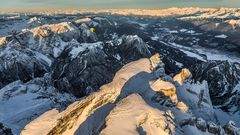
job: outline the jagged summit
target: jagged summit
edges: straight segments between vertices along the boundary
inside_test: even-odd
[[[27,125],[21,133],[21,135],[26,135],[30,134],[34,135],[55,134],[87,134],[98,133],[106,135],[115,134],[121,134],[125,133],[130,134],[135,134],[141,132],[145,132],[148,134],[190,134],[195,132],[195,130],[200,134],[204,133],[209,134],[213,133],[215,134],[223,132],[233,132],[237,133],[239,129],[233,124],[234,128],[223,128],[217,124],[217,130],[213,130],[210,128],[214,124],[209,124],[204,120],[200,117],[207,118],[212,122],[217,122],[210,100],[209,94],[202,92],[203,87],[199,87],[199,91],[191,92],[191,88],[198,85],[189,81],[185,82],[188,78],[190,73],[187,69],[183,69],[180,73],[175,76],[172,82],[165,82],[160,80],[149,83],[155,77],[153,72],[158,71],[151,69],[156,69],[161,62],[160,60],[156,66],[152,67],[152,62],[156,63],[158,61],[151,61],[153,58],[148,59],[142,59],[129,63],[117,72],[111,83],[102,86],[99,91],[92,94],[85,98],[75,102],[67,108],[63,112],[59,112],[54,109],[45,113],[41,116]],[[199,115],[199,111],[206,109],[203,115]],[[89,129],[83,129],[87,125],[93,125],[87,128]],[[193,119],[192,122],[188,122],[188,119]],[[188,101],[187,104],[182,101]],[[98,115],[98,113],[102,113],[102,115]],[[198,98],[194,96],[201,96]],[[92,117],[95,119],[88,119]],[[174,83],[177,87],[175,88]],[[104,121],[105,118],[106,124]]]
[[[149,47],[141,38],[136,35],[124,35],[121,39],[119,44],[119,48],[120,52],[125,59],[125,57],[129,58],[133,57],[134,58],[138,56],[145,57],[146,57],[150,55]]]

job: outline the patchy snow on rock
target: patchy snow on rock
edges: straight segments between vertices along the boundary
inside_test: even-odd
[[[71,51],[70,50],[71,57],[72,59],[76,58],[79,54],[80,53],[88,49],[89,50],[96,48],[98,48],[102,49],[102,44],[104,43],[100,42],[95,42],[97,43],[84,43],[80,44],[77,46],[73,47]]]
[[[114,55],[114,56],[117,60],[121,60],[121,56],[118,54]]]
[[[170,30],[169,33],[174,34],[179,33],[177,30]]]
[[[59,57],[64,50],[67,45],[67,43],[61,40],[60,41],[58,45],[53,47],[53,54],[54,58],[55,58]]]
[[[87,49],[81,46],[79,47],[73,47],[70,53],[71,55],[72,60],[73,59],[77,57],[79,53],[85,51],[83,50]]]
[[[47,63],[49,67],[50,66],[52,65],[52,60],[47,56],[43,54],[38,52],[34,52],[35,54],[35,58],[39,60],[39,61],[43,61]]]
[[[203,57],[195,53],[188,51],[183,51],[187,56],[197,58],[197,59],[202,61],[206,61]]]
[[[79,23],[89,22],[92,21],[91,18],[88,17],[84,18],[83,18],[73,21],[78,24]]]
[[[186,32],[188,30],[186,29],[180,29],[180,32]]]
[[[29,19],[27,23],[29,24],[34,23],[42,23],[40,22],[41,18],[35,17],[33,17]]]
[[[215,38],[223,38],[224,39],[228,37],[227,35],[223,34],[219,35],[216,35]]]
[[[232,93],[236,92],[240,92],[240,80],[238,83],[234,88],[232,92]]]
[[[194,34],[196,32],[193,30],[189,30],[185,32],[189,34]]]
[[[176,65],[180,68],[182,68],[184,65],[181,63],[176,61]]]
[[[153,40],[158,41],[159,37],[156,35],[153,37],[150,38]]]

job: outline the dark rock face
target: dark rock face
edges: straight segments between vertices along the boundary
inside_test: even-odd
[[[223,127],[227,135],[239,135],[240,133],[240,129],[236,127],[236,124],[232,121],[230,121]]]
[[[82,96],[86,95],[86,88],[91,88],[94,90],[96,90],[102,85],[109,82],[112,78],[114,74],[122,65],[122,63],[127,63],[133,60],[140,59],[138,58],[146,57],[150,56],[150,51],[148,50],[148,46],[142,39],[137,36],[124,36],[119,40],[123,41],[119,44],[116,40],[110,43],[104,44],[103,42],[89,43],[80,43],[76,41],[73,41],[69,43],[61,55],[54,61],[53,66],[53,72],[52,76],[55,87],[62,91],[67,91],[77,96]]]
[[[207,126],[206,121],[200,118],[199,117],[196,121],[196,127],[202,131],[205,132],[207,128]]]
[[[134,35],[127,35],[129,36],[124,35],[121,39],[122,41],[119,46],[118,48],[119,48],[120,53],[123,58],[128,59],[134,59],[138,57],[149,57],[151,53],[150,52],[148,49],[148,45],[139,37],[136,35],[132,36]]]
[[[114,65],[113,67],[111,64],[107,64],[109,63],[109,58],[101,48],[103,47],[103,43],[84,44],[74,43],[76,44],[71,44],[62,55],[61,55],[57,58],[53,64],[53,71],[52,78],[56,88],[57,88],[62,91],[67,91],[77,96],[84,96],[86,93],[86,89],[87,87],[91,87],[96,90],[100,86],[103,84],[109,82],[113,75]],[[75,49],[79,49],[81,51],[74,53]]]
[[[47,60],[43,54],[32,51],[16,43],[8,46],[1,46],[0,59],[0,64],[1,62],[0,69],[0,80],[1,80],[0,84],[0,88],[7,84],[16,80],[21,80],[25,82],[30,80],[35,77],[39,77],[44,75],[45,73],[49,71],[49,66],[50,66]]]
[[[1,122],[0,124],[0,134],[3,135],[13,135],[12,131],[11,130],[11,129],[4,127],[4,126]]]
[[[188,125],[195,126],[196,118],[194,117],[191,118],[182,120],[180,123],[181,128],[182,127]]]
[[[223,105],[222,108],[223,110],[227,111],[233,107],[234,106],[239,106],[237,105],[239,98],[239,91],[235,90],[234,89],[239,82],[240,80],[240,64],[238,63],[232,63],[225,61],[208,61],[196,66],[193,71],[193,75],[196,80],[207,80],[209,86],[211,98],[214,105]]]
[[[80,26],[80,36],[79,41],[82,42],[88,42],[89,43],[98,41],[98,39],[96,33],[90,31],[88,26]]]
[[[217,134],[219,130],[219,128],[216,124],[212,122],[208,122],[207,124],[208,128],[208,132],[213,134]]]

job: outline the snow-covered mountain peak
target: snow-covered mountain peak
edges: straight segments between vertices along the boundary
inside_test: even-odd
[[[178,85],[175,87],[173,83],[159,80],[152,82],[151,80],[154,76],[154,74],[150,73],[158,70],[152,70],[150,59],[140,59],[123,66],[116,74],[111,83],[103,85],[98,92],[93,93],[87,97],[77,101],[61,112],[58,112],[54,109],[44,114],[26,126],[20,135],[25,135],[30,134],[34,135],[45,134],[78,134],[83,133],[88,134],[97,133],[109,135],[114,133],[115,134],[129,132],[135,134],[143,131],[147,133],[158,134],[172,134],[190,133],[196,130],[200,133],[204,132],[208,134],[206,121],[201,118],[196,119],[192,125],[186,121],[194,116],[200,117],[197,110],[205,109],[205,107],[212,110],[205,111],[206,115],[213,117],[215,116],[210,102],[209,96],[201,91],[192,92],[188,90],[190,86],[198,85],[187,81],[186,84]],[[185,74],[183,76],[190,73],[187,69],[185,69],[178,75]],[[84,129],[85,124],[92,125],[88,129]],[[172,107],[170,112],[165,108],[170,106]],[[185,122],[178,127],[179,122]],[[188,105],[183,102],[188,100]],[[189,94],[189,96],[182,96],[185,94]],[[126,120],[128,124],[123,124]],[[156,55],[153,57],[157,57],[160,55]],[[131,94],[133,93],[139,93],[137,94]],[[92,116],[95,119],[91,119]],[[200,90],[204,87],[201,87]]]

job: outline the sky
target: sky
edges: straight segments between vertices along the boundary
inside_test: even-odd
[[[34,10],[55,9],[112,9],[121,8],[128,9],[132,8],[149,9],[158,9],[172,7],[231,7],[240,8],[240,0],[0,0],[0,11],[10,10],[14,11],[15,10]]]

